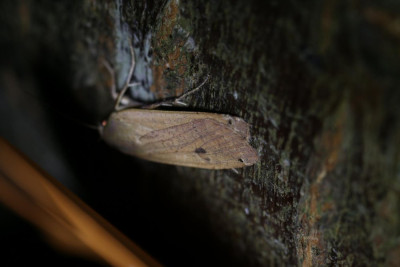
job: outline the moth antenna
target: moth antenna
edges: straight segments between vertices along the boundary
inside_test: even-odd
[[[81,121],[71,116],[70,116],[58,111],[55,111],[61,116],[68,120],[73,121],[75,123],[80,124],[80,125],[88,128],[91,129],[98,131],[98,126],[96,125],[91,124],[84,122]]]
[[[48,106],[49,108],[50,109],[66,119],[74,122],[83,126],[91,129],[98,130],[98,126],[91,124],[83,122],[79,120],[60,111],[53,107],[49,104],[39,100],[39,97],[33,93],[29,91],[25,91],[25,93],[29,96],[33,98],[40,103],[40,105]]]
[[[124,109],[128,107],[135,107],[143,105],[140,103],[136,103],[135,101],[131,100],[132,103],[128,106],[121,107],[119,106],[122,101],[123,101],[123,97],[126,92],[128,88],[136,86],[140,84],[141,83],[129,83],[127,86],[125,85],[121,92],[117,93],[116,90],[115,75],[113,69],[107,60],[103,59],[102,62],[108,71],[111,77],[112,81],[112,85],[110,89],[110,93],[112,96],[112,98],[116,100],[116,102],[114,108],[115,111],[120,111],[118,110]],[[129,77],[127,83],[130,79]]]
[[[115,74],[113,70],[113,69],[109,63],[106,59],[102,59],[102,62],[104,66],[105,66],[111,77],[112,83],[110,90],[110,94],[112,95],[113,99],[116,99],[118,97],[118,93],[117,95],[116,91]]]
[[[130,81],[133,75],[133,73],[135,66],[135,56],[133,46],[131,41],[130,43],[131,62],[130,71],[129,69],[128,77],[124,86],[121,91],[118,95],[114,108],[117,111],[121,109],[119,106],[123,96],[126,92],[128,88],[138,85],[136,84],[138,83],[130,84]],[[114,82],[115,84],[115,79]]]
[[[86,128],[92,129],[98,131],[99,127],[94,125],[82,122],[76,120],[75,122],[82,125],[83,126],[88,127]],[[71,119],[73,119],[72,117]]]

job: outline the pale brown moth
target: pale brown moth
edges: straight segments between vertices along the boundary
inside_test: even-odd
[[[209,169],[221,169],[240,168],[255,164],[258,160],[257,152],[249,143],[249,125],[241,118],[223,114],[200,112],[172,111],[149,109],[127,108],[118,111],[118,105],[129,84],[135,63],[133,50],[131,46],[132,63],[127,83],[119,95],[116,105],[116,111],[111,114],[107,120],[103,122],[99,128],[100,134],[106,143],[124,153],[147,160],[161,163]],[[182,97],[178,97],[173,103],[179,103]],[[150,107],[157,107],[166,103],[159,103]]]

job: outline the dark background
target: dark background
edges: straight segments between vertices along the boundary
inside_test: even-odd
[[[254,1],[192,1],[188,4],[169,1],[38,1],[20,0],[0,2],[0,134],[68,188],[163,264],[200,266],[209,265],[257,266],[276,265],[394,265],[399,262],[400,208],[400,150],[399,105],[400,59],[399,4],[395,1]],[[82,123],[96,125],[112,111],[113,103],[109,91],[111,80],[102,63],[103,58],[113,64],[119,86],[125,81],[129,62],[129,40],[134,40],[135,55],[142,65],[133,78],[143,84],[142,91],[130,92],[137,100],[149,101],[177,95],[201,83],[208,74],[211,78],[202,89],[187,99],[187,110],[202,110],[242,116],[251,126],[252,144],[258,150],[261,160],[254,166],[239,170],[213,171],[162,165],[126,156],[108,147],[94,130],[84,127]],[[3,261],[14,266],[28,262],[72,265],[77,263],[98,264],[59,253],[44,242],[40,233],[1,206],[0,223]]]

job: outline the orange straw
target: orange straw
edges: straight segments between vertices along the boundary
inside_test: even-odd
[[[57,242],[55,244],[67,251],[90,257],[99,258],[114,266],[162,266],[138,246],[131,241],[56,180],[42,171],[17,151],[0,136],[0,201],[21,216],[41,229]]]

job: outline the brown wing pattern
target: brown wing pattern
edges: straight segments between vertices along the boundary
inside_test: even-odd
[[[206,119],[196,119],[188,123],[172,126],[161,130],[153,131],[139,138],[141,150],[144,154],[139,156],[155,161],[179,165],[198,167],[203,167],[219,169],[224,168],[236,168],[254,164],[258,159],[256,152],[248,143],[246,138],[238,132],[233,131],[229,126],[212,119],[204,118]]]
[[[183,166],[217,169],[238,168],[251,165],[258,161],[258,156],[255,150],[248,144],[249,134],[248,124],[240,118],[222,114],[166,111],[130,109],[113,113],[105,126],[100,128],[100,132],[106,142],[125,153],[152,161]]]

